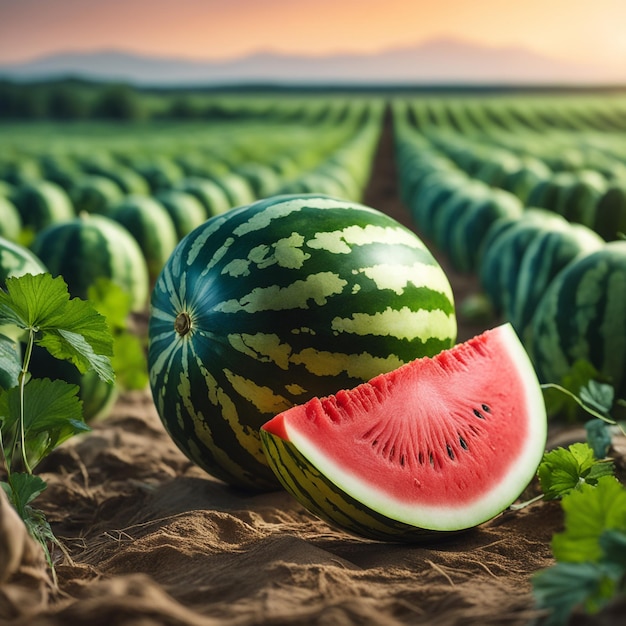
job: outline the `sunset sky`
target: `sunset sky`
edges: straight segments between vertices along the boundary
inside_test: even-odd
[[[200,59],[229,59],[260,51],[323,55],[338,52],[372,52],[386,48],[411,45],[437,38],[455,38],[492,46],[518,46],[556,58],[601,65],[608,72],[626,77],[626,1],[619,0],[440,0],[436,2],[411,0],[175,0],[0,0],[0,64],[23,61],[55,52],[115,49],[148,54]]]

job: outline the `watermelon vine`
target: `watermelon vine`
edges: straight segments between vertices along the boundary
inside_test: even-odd
[[[82,373],[93,368],[103,380],[113,383],[114,375],[111,365],[112,339],[104,317],[94,309],[90,303],[76,298],[71,300],[64,279],[45,273],[36,275],[27,274],[6,279],[6,292],[0,289],[0,328],[12,335],[0,335],[0,369],[10,373],[8,381],[0,391],[0,454],[4,478],[0,485],[33,538],[41,545],[56,582],[50,550],[51,543],[60,546],[42,512],[34,508],[31,503],[46,489],[46,482],[34,473],[35,467],[59,445],[71,437],[90,429],[83,419],[81,403],[77,396],[78,387],[61,380],[31,378],[29,367],[34,344],[46,349],[54,357],[71,361]],[[25,344],[22,358],[18,341],[22,339]]]
[[[546,611],[545,626],[560,626],[568,623],[574,612],[579,611],[589,614],[595,614],[613,602],[626,599],[626,486],[616,477],[613,462],[607,455],[612,441],[613,428],[622,435],[626,435],[623,425],[609,415],[612,409],[626,405],[623,399],[614,401],[614,390],[610,385],[590,380],[580,388],[578,395],[559,385],[544,385],[545,389],[556,390],[591,414],[594,418],[586,423],[587,441],[573,444],[567,448],[557,448],[546,453],[538,469],[538,474],[544,499],[560,499],[564,515],[564,530],[552,537],[552,550],[556,563],[551,567],[536,573],[533,578],[533,590],[537,606]]]

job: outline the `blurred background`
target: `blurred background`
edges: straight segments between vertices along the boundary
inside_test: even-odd
[[[458,86],[595,86],[618,85],[626,82],[626,38],[623,34],[626,6],[621,0],[564,0],[511,2],[446,0],[434,3],[393,0],[182,0],[176,4],[162,0],[114,0],[105,3],[85,0],[0,0],[0,115],[5,118],[72,118],[105,116],[102,83],[123,84],[140,94],[143,105],[117,112],[118,116],[144,117],[163,112],[172,102],[151,103],[149,96],[176,88],[199,91],[248,86],[372,88]],[[178,114],[193,114],[191,101],[178,101]]]

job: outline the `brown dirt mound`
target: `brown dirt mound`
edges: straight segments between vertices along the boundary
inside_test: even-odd
[[[251,495],[238,492],[213,479],[188,462],[164,432],[148,392],[123,395],[110,418],[94,427],[93,433],[71,441],[48,460],[43,476],[50,484],[41,504],[54,528],[71,553],[73,564],[64,559],[56,565],[61,593],[53,594],[46,606],[8,623],[41,625],[96,624],[321,624],[524,624],[533,613],[530,591],[530,574],[551,564],[550,536],[562,524],[559,504],[538,504],[502,516],[474,530],[439,543],[408,546],[369,541],[336,530],[309,514],[285,492]]]

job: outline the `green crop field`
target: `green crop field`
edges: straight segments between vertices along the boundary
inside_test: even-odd
[[[87,212],[112,216],[125,197],[146,196],[161,202],[168,191],[193,197],[203,205],[204,217],[271,195],[287,193],[320,193],[360,202],[371,178],[373,160],[387,112],[392,126],[396,179],[387,183],[395,186],[418,232],[460,272],[476,275],[495,312],[513,322],[530,349],[542,353],[531,318],[539,303],[538,298],[565,263],[621,237],[626,228],[626,96],[619,92],[552,93],[548,92],[482,93],[285,93],[274,94],[136,93],[130,90],[63,85],[27,92],[26,100],[47,97],[49,105],[61,91],[67,99],[90,100],[95,113],[101,100],[130,101],[142,112],[138,119],[78,119],[69,121],[10,119],[0,125],[0,235],[29,246],[40,230],[70,216],[66,211],[54,212],[54,204],[69,205],[71,216]],[[626,357],[607,356],[608,347],[585,347],[590,329],[576,328],[580,340],[562,354],[555,368],[537,355],[538,367],[561,377],[577,358],[587,358],[621,390],[626,389]],[[535,220],[543,224],[532,237],[519,238],[494,262],[490,260],[505,234],[513,241],[512,231]],[[541,261],[537,244],[530,245],[548,229],[568,232],[560,248],[553,242]],[[623,324],[617,329],[607,323],[595,343],[606,341],[611,334],[624,335]],[[609,306],[607,298],[595,295],[594,307]],[[540,270],[541,286],[525,273]],[[46,215],[34,218],[34,205]]]
[[[89,426],[58,411],[60,431],[26,438],[6,415],[24,406],[15,390],[52,388],[47,377],[32,386],[20,360],[39,359],[32,344],[47,334],[47,345],[82,350],[109,372],[80,331],[109,349],[81,299],[91,300],[108,319],[115,384],[72,371],[87,422],[109,416],[119,400],[139,403],[141,416],[122,416],[111,439],[119,449],[130,434],[131,462],[99,451],[85,453],[108,467],[131,496],[116,498],[132,512],[110,522],[148,533],[159,506],[136,512],[181,478],[194,505],[211,511],[215,496],[220,517],[244,511],[239,527],[315,545],[316,555],[332,545],[335,530],[316,531],[302,508],[268,514],[275,495],[234,493],[199,486],[200,467],[239,488],[276,488],[273,472],[308,511],[363,536],[386,540],[468,529],[456,519],[468,492],[505,488],[504,496],[471,516],[469,524],[481,524],[518,499],[502,519],[469,540],[470,559],[434,564],[465,544],[461,535],[445,550],[384,551],[376,569],[400,557],[411,564],[410,585],[418,578],[486,577],[486,586],[518,572],[528,606],[532,576],[542,566],[534,596],[541,608],[556,606],[564,620],[574,606],[602,607],[612,597],[624,598],[626,515],[623,442],[626,389],[626,91],[522,89],[316,89],[214,92],[139,89],[71,82],[23,86],[0,82],[0,318],[28,333],[29,344],[0,330],[0,424],[12,450],[3,454],[6,475],[21,446],[47,450]],[[57,527],[82,540],[71,547],[78,561],[104,545],[110,573],[133,571],[115,564],[110,547],[135,546],[132,536],[97,519],[104,496],[91,494],[78,446],[57,464],[84,501],[76,522],[54,502],[60,482],[42,498]],[[332,440],[333,462],[325,454],[326,434],[310,444],[306,415],[290,443],[284,424],[261,440],[259,429],[283,412],[330,392],[340,398],[327,415],[310,413],[335,433],[334,424],[357,423],[344,439]],[[429,494],[428,524],[414,534],[413,498],[429,475],[442,480]],[[587,444],[541,457],[554,424],[557,433],[586,430]],[[153,454],[148,434],[166,450],[155,479],[131,469]],[[45,488],[31,473],[29,491],[2,485],[10,496],[27,504]],[[502,566],[479,562],[481,549],[493,560],[505,541],[514,557]],[[532,559],[518,556],[523,525],[543,535],[527,545]],[[411,388],[393,382],[402,366],[419,362]],[[338,536],[340,558],[372,546]],[[346,394],[347,386],[379,380],[372,395]],[[179,521],[178,496],[159,522]],[[388,499],[386,470],[393,465],[398,487]],[[546,503],[520,513],[531,502],[563,498],[563,511]],[[476,327],[498,333],[465,340]],[[364,436],[357,418],[376,418]],[[358,476],[368,457],[371,485]],[[402,615],[414,602],[402,591]],[[390,396],[390,409],[377,409],[381,396]],[[522,451],[509,466],[509,445]],[[471,458],[482,474],[459,464]],[[66,294],[48,274],[65,279]],[[99,465],[93,480],[109,481]],[[240,557],[247,548],[243,541],[232,550]],[[49,312],[47,294],[61,307]],[[213,543],[197,549],[219,554]],[[407,515],[394,517],[398,501]],[[441,524],[443,513],[455,523]]]

